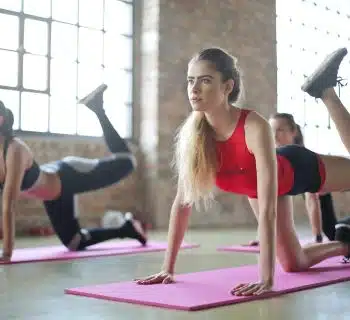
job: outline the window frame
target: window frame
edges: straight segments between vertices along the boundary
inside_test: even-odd
[[[50,132],[50,117],[51,111],[50,100],[52,88],[51,87],[51,60],[53,59],[51,50],[52,28],[52,22],[56,22],[68,24],[79,28],[79,2],[83,0],[78,0],[77,17],[77,23],[73,24],[52,18],[52,0],[50,0],[50,17],[43,17],[30,14],[24,12],[24,2],[28,0],[21,0],[21,8],[19,12],[6,9],[0,7],[0,14],[4,14],[18,17],[19,21],[18,46],[17,50],[11,49],[0,48],[0,50],[13,52],[18,54],[18,73],[16,86],[11,86],[0,84],[0,90],[7,90],[19,93],[18,120],[18,129],[14,129],[14,134],[22,136],[36,136],[41,137],[45,136],[71,138],[75,139],[78,138],[101,139],[98,135],[86,135],[78,133],[78,121],[76,121],[75,129],[73,134]],[[48,106],[47,131],[38,131],[24,130],[21,128],[22,98],[22,92],[45,94],[48,96]],[[118,33],[118,35],[131,39],[131,68],[120,68],[119,70],[125,72],[130,75],[130,79],[131,101],[124,102],[122,107],[125,107],[125,113],[129,119],[125,119],[128,123],[127,135],[124,138],[131,141],[134,137],[134,93],[135,61],[134,57],[135,53],[135,17],[135,3],[131,0],[114,0],[131,6],[131,21],[132,25],[131,34]],[[28,88],[24,88],[23,83],[24,63],[24,54],[45,57],[47,60],[46,90],[41,90]],[[26,52],[24,48],[25,19],[29,19],[45,22],[47,25],[47,54],[45,55]],[[80,26],[90,30],[97,30],[101,31],[103,39],[103,48],[104,46],[104,36],[106,32],[104,22],[101,29],[84,26]],[[76,59],[71,63],[75,63],[78,73],[79,60],[79,50],[77,50]],[[105,70],[104,61],[104,54],[102,54],[101,69]],[[103,14],[105,19],[105,0],[99,0],[103,2]],[[78,93],[78,74],[77,75],[77,84],[75,90],[77,96]],[[78,104],[72,107],[78,109]]]

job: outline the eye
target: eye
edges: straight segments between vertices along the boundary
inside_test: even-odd
[[[194,80],[193,82],[193,79],[187,79],[187,83],[189,84],[193,84]]]
[[[210,79],[206,78],[205,78],[201,80],[203,81],[202,82],[205,84],[210,84],[211,83]]]

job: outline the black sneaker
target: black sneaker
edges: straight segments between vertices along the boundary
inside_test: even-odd
[[[322,243],[323,241],[323,236],[321,234],[317,234],[319,235],[316,235],[315,240],[316,243]]]
[[[138,240],[143,246],[146,246],[147,242],[147,238],[146,231],[142,226],[142,225],[138,220],[134,219],[132,214],[129,212],[125,214],[125,222],[122,228],[126,228],[127,230],[128,237]]]
[[[344,219],[339,221],[335,226],[335,240],[343,243],[349,245],[349,249],[350,248],[350,217]],[[343,262],[346,263],[350,262],[350,250],[349,250],[349,254],[347,255],[343,258]]]
[[[107,85],[106,84],[102,84],[99,86],[94,90],[86,96],[78,101],[78,103],[83,104],[89,108],[91,110],[96,113],[97,112],[103,111],[103,94],[106,89],[107,89]]]
[[[323,91],[328,88],[335,87],[337,83],[338,71],[340,64],[347,53],[347,48],[341,48],[328,55],[313,73],[309,76],[301,87],[302,90],[306,92],[311,96],[317,98],[321,98]]]

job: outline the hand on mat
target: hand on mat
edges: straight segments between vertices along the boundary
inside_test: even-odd
[[[147,277],[142,279],[135,279],[136,283],[139,284],[143,285],[154,284],[159,284],[161,283],[166,284],[173,283],[174,281],[173,275],[167,272],[163,271],[162,271],[158,273]]]
[[[234,289],[231,290],[232,295],[240,296],[259,295],[265,293],[271,290],[272,286],[272,284],[271,283],[263,282],[259,282],[257,283],[241,284],[237,285]]]
[[[259,246],[259,241],[257,240],[252,240],[247,243],[249,244],[243,244],[243,246]]]
[[[2,253],[1,254],[0,262],[3,263],[9,263],[11,261],[11,257],[10,255],[6,255]]]

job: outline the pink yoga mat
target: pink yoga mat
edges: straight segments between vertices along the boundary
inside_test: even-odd
[[[163,242],[149,241],[147,245],[145,246],[140,245],[138,241],[132,240],[130,241],[118,241],[100,243],[92,246],[83,251],[69,251],[63,246],[52,246],[31,248],[17,249],[14,252],[10,263],[6,263],[8,264],[43,261],[60,260],[67,260],[91,257],[120,255],[150,252],[164,251],[167,247],[167,243]],[[200,245],[183,243],[181,248],[184,249],[199,247]]]
[[[178,275],[176,279],[176,283],[165,285],[161,284],[155,285],[138,285],[133,282],[125,282],[95,285],[76,288],[66,289],[65,293],[69,294],[89,297],[107,300],[160,307],[171,309],[194,311],[214,307],[246,302],[254,300],[267,298],[288,293],[350,280],[350,264],[341,264],[341,257],[336,257],[323,262],[306,272],[296,273],[286,273],[279,267],[276,268],[276,281],[273,292],[261,296],[239,297],[231,295],[230,291],[234,285],[247,282],[256,282],[258,274],[258,269],[256,265],[245,266],[234,268],[223,269],[187,274]]]
[[[258,246],[252,246],[241,244],[242,245],[236,244],[238,245],[221,246],[217,248],[217,251],[236,252],[254,253],[258,253],[260,252],[260,248],[258,244]],[[304,245],[308,244],[313,243],[313,241],[309,239],[303,239],[302,241],[301,239],[301,244]]]

